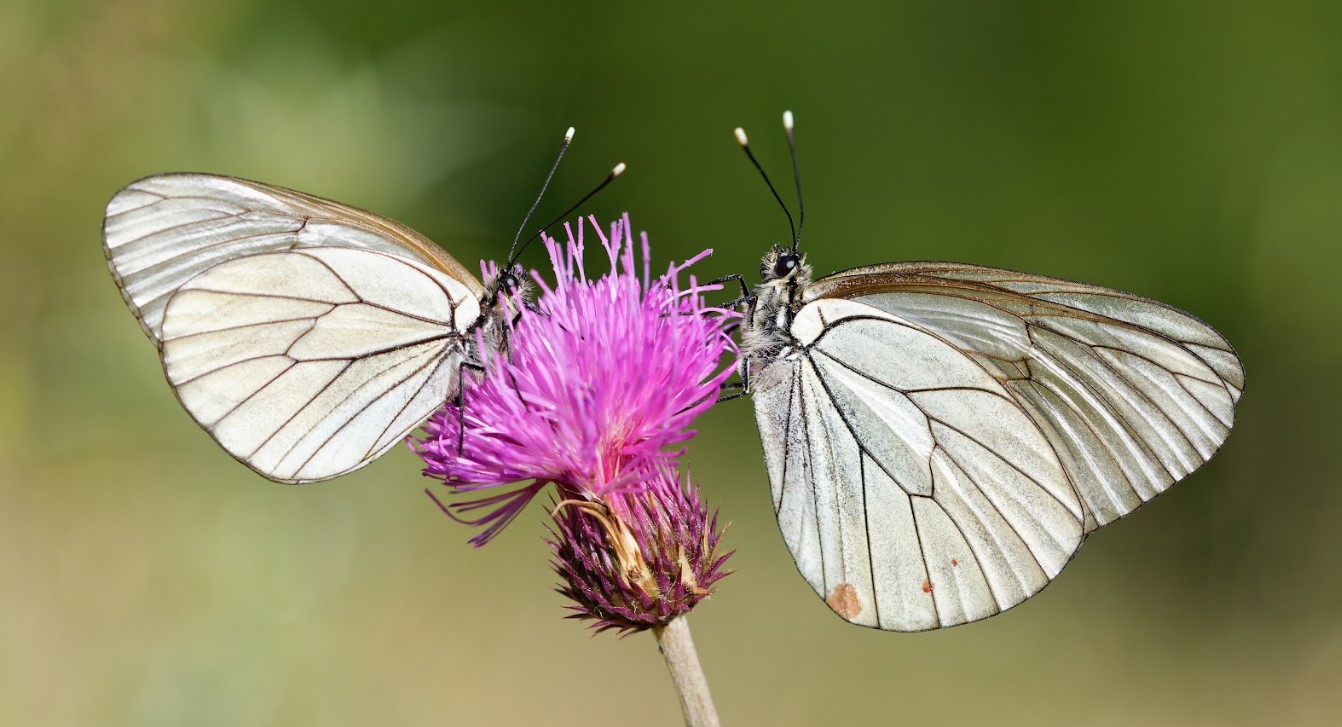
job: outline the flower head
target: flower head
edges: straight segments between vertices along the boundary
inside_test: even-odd
[[[412,444],[426,463],[424,473],[441,479],[457,493],[476,493],[476,497],[443,508],[455,517],[486,528],[471,541],[478,545],[488,541],[549,483],[559,486],[559,499],[597,501],[619,491],[644,489],[674,463],[693,433],[691,420],[714,403],[734,367],[721,359],[735,348],[726,329],[734,313],[706,306],[701,287],[692,276],[683,288],[680,274],[710,251],[652,277],[647,235],[639,236],[642,259],[640,267],[627,215],[606,236],[593,218],[592,226],[609,258],[610,272],[596,280],[588,279],[584,266],[584,224],[568,228],[568,244],[544,237],[556,276],[554,287],[532,273],[542,292],[535,309],[523,309],[503,348],[481,345],[484,377],[465,377],[462,408],[450,403],[425,424],[425,436]],[[488,495],[484,491],[526,481],[528,485]]]
[[[603,501],[562,501],[554,508],[554,522],[547,540],[552,550],[552,565],[563,582],[558,591],[574,601],[572,618],[591,619],[597,632],[615,629],[625,634],[665,624],[686,613],[711,593],[716,581],[729,573],[722,567],[731,554],[717,554],[721,531],[701,500],[697,489],[687,481],[683,488],[671,471],[663,470],[641,490],[615,492]]]
[[[705,306],[702,288],[692,276],[682,289],[679,275],[708,252],[652,278],[646,234],[641,237],[642,268],[637,264],[628,216],[613,224],[609,238],[592,222],[609,259],[611,272],[594,281],[584,270],[583,226],[568,229],[568,245],[544,238],[557,278],[553,288],[533,274],[543,293],[534,309],[517,300],[517,324],[506,323],[504,341],[478,341],[486,373],[463,380],[463,407],[450,403],[425,424],[425,437],[412,443],[426,465],[424,471],[468,499],[438,505],[455,519],[484,528],[471,541],[481,546],[513,519],[537,493],[552,483],[556,488],[549,538],[554,568],[563,580],[560,590],[574,601],[574,617],[592,619],[598,632],[614,628],[626,633],[664,624],[692,609],[724,574],[726,556],[717,553],[721,532],[691,483],[679,484],[675,466],[695,417],[714,403],[735,366],[721,360],[735,348],[726,329],[734,313]]]

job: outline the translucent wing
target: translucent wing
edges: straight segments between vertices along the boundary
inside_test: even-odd
[[[1048,440],[999,381],[954,346],[917,326],[858,302],[825,298],[803,306],[791,325],[794,346],[783,357],[766,362],[752,361],[753,397],[764,446],[780,528],[802,575],[833,610],[853,623],[890,630],[913,631],[949,626],[987,617],[1018,604],[1047,585],[1073,555],[1083,539],[1083,507]]]
[[[1086,505],[1087,532],[1119,518],[1160,493],[1207,461],[1228,436],[1244,383],[1243,368],[1232,347],[1213,328],[1176,308],[1123,292],[1048,277],[953,263],[903,263],[855,269],[824,278],[806,291],[811,299],[838,297],[857,301],[915,324],[941,337],[990,372],[1026,411],[1053,446]]]
[[[398,442],[456,391],[464,333],[477,318],[480,306],[473,292],[455,278],[403,257],[362,249],[318,248],[250,255],[219,263],[179,287],[166,304],[161,325],[163,363],[168,379],[185,409],[224,449],[262,475],[283,482],[305,482],[332,478],[362,467]]]
[[[126,301],[151,339],[161,347],[164,308],[171,295],[192,277],[217,264],[243,256],[270,251],[316,247],[336,247],[375,250],[427,265],[460,282],[478,296],[482,287],[462,265],[430,241],[402,224],[355,208],[275,186],[227,177],[202,174],[163,174],[139,180],[119,191],[108,204],[103,229],[104,250],[110,269]]]

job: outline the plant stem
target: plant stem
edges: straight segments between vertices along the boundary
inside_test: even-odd
[[[716,727],[720,724],[704,673],[701,667],[686,618],[682,615],[664,626],[654,627],[653,632],[658,642],[659,650],[663,655],[677,691],[687,727]]]

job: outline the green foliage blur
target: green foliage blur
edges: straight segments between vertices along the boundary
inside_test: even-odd
[[[1335,723],[1342,702],[1341,449],[1338,445],[1342,215],[1342,4],[1325,2],[914,3],[486,3],[311,0],[176,3],[169,0],[10,0],[0,6],[0,655],[0,725],[678,724],[678,706],[651,637],[595,638],[564,616],[541,538],[540,504],[481,551],[423,495],[417,459],[402,449],[348,479],[303,488],[268,484],[221,452],[175,404],[157,360],[106,274],[98,234],[105,201],[123,184],[152,172],[198,170],[260,179],[366,207],[411,224],[467,262],[502,255],[567,126],[579,133],[539,216],[554,216],[622,160],[630,171],[586,209],[606,219],[627,209],[663,262],[713,247],[699,274],[754,273],[760,253],[788,234],[785,221],[730,136],[742,124],[774,177],[787,181],[780,112],[794,109],[807,199],[806,250],[819,273],[876,261],[947,258],[1101,283],[1170,302],[1212,323],[1239,348],[1249,376],[1235,431],[1219,456],[1167,495],[1094,536],[1051,588],[1008,614],[939,633],[890,635],[843,624],[800,579],[776,530],[749,401],[726,403],[701,418],[691,470],[727,520],[736,573],[692,617],[701,656],[727,724],[939,724],[1234,725]]]

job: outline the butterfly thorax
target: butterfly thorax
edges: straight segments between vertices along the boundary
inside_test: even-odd
[[[768,360],[785,354],[792,344],[791,325],[793,318],[803,305],[803,292],[810,283],[812,269],[806,264],[804,254],[776,244],[762,259],[760,271],[763,279],[753,290],[754,300],[747,312],[748,320],[742,331],[742,359]]]

